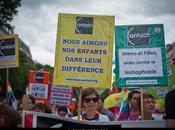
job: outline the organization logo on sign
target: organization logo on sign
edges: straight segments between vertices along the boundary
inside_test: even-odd
[[[161,31],[160,27],[155,27],[154,30],[155,33],[161,33]]]
[[[44,81],[44,73],[40,72],[36,72],[34,77],[34,81],[39,83],[43,83]]]
[[[78,34],[92,34],[93,32],[93,18],[91,17],[76,17],[76,22],[75,33]]]
[[[127,37],[129,47],[130,46],[136,46],[149,45],[149,27],[145,26],[131,26],[129,27],[128,28]]]
[[[15,39],[13,38],[9,39],[4,39],[0,40],[0,56],[10,56],[15,55]]]

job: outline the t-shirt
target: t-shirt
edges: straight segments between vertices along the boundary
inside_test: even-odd
[[[142,117],[143,116],[139,116],[137,120],[138,121],[143,120]],[[152,116],[150,120],[157,120]]]
[[[0,106],[0,128],[15,128],[19,125],[21,124],[21,117],[19,113],[7,105],[1,103]]]
[[[137,120],[139,118],[140,114],[138,112],[134,113],[135,112],[130,112],[129,116],[129,120]]]
[[[109,118],[105,115],[99,114],[99,119],[97,120],[87,120],[90,121],[95,121],[93,122],[98,121],[105,121],[103,122],[108,121],[109,121]],[[78,117],[76,117],[78,116],[74,117],[71,119],[76,119],[77,121]],[[82,120],[82,116],[80,114],[80,120]]]
[[[124,112],[120,113],[120,114],[118,118],[118,121],[130,121],[128,120],[133,121],[131,120],[135,121],[133,120],[138,120],[138,119],[140,115],[137,111],[136,113],[132,112],[128,113],[130,112]]]
[[[173,90],[168,93],[167,94],[165,100],[165,105],[166,119],[175,119],[175,90]]]
[[[115,120],[114,117],[113,113],[106,109],[102,109],[101,114],[106,115],[108,117],[110,121],[114,121]]]

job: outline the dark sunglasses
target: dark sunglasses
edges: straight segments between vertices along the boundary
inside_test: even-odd
[[[98,98],[85,98],[84,101],[86,103],[90,103],[92,100],[94,103],[98,102]]]

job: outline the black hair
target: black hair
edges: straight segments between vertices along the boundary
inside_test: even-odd
[[[100,96],[99,99],[104,103],[105,98],[104,98]]]
[[[140,94],[140,91],[135,90],[131,90],[128,94],[128,96],[129,102],[132,98],[133,94],[137,93]]]
[[[67,113],[68,113],[67,107],[65,106],[62,106],[58,107],[58,112],[63,111]]]
[[[52,113],[52,109],[47,105],[45,105],[45,113],[50,113],[51,114]]]

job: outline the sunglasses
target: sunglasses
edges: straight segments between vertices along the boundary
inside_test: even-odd
[[[98,102],[99,99],[97,98],[85,98],[84,101],[86,103],[90,103],[92,100],[94,103]]]

